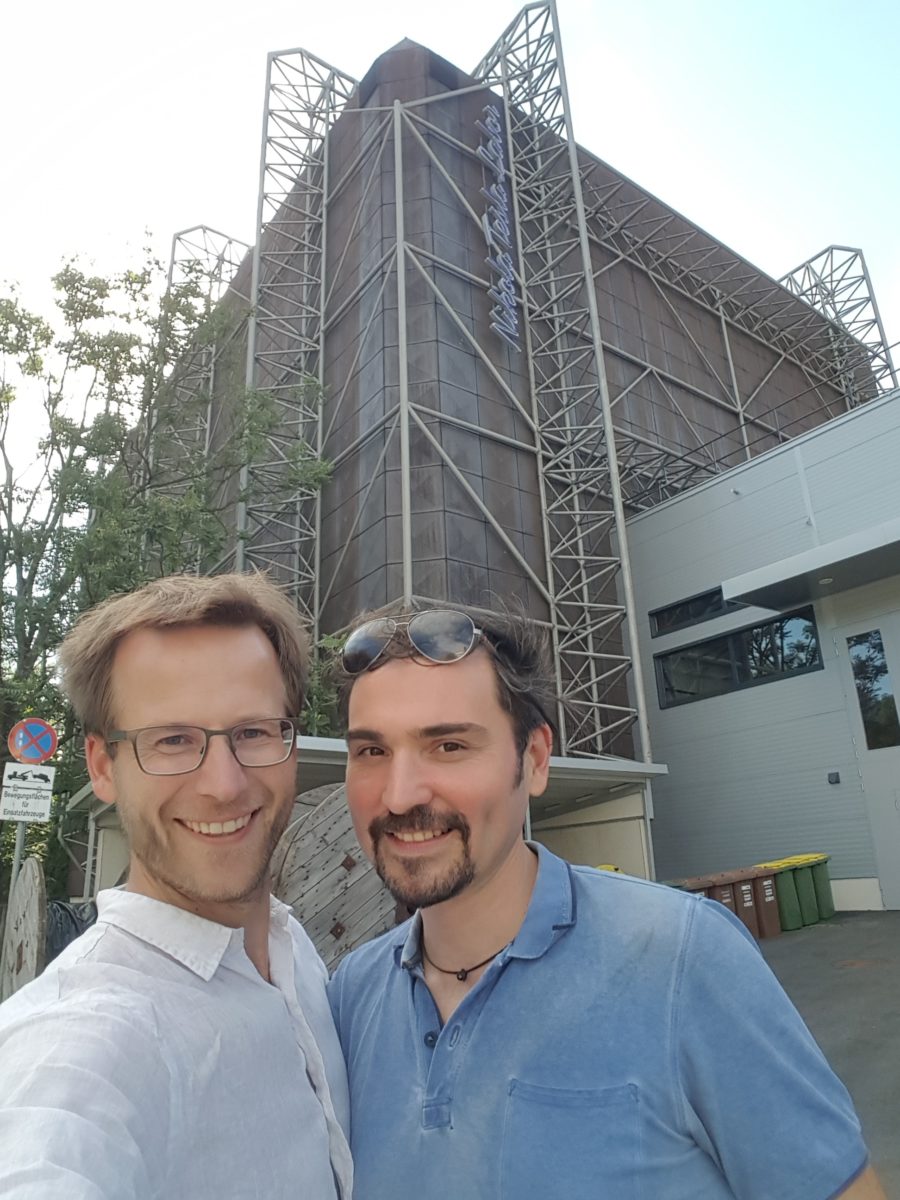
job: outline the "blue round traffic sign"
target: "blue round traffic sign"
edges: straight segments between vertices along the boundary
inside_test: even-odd
[[[39,717],[31,717],[18,721],[8,735],[8,747],[13,758],[22,763],[33,764],[43,763],[53,756],[56,751],[58,741],[56,731],[49,723]]]

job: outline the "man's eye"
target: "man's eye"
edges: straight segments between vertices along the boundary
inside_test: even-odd
[[[235,740],[242,742],[267,739],[273,736],[272,730],[264,727],[242,727],[234,732]]]
[[[191,730],[169,730],[159,732],[149,741],[144,737],[140,743],[141,747],[147,751],[164,753],[194,748],[198,743],[198,734]]]
[[[365,758],[382,756],[384,752],[383,748],[375,745],[359,747],[356,756],[359,758]]]
[[[441,743],[440,744],[439,749],[444,753],[451,753],[461,751],[466,748],[459,742],[446,741]]]

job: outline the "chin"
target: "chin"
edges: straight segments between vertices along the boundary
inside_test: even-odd
[[[467,860],[449,875],[430,879],[410,877],[398,877],[391,872],[383,869],[383,865],[376,864],[379,875],[395,900],[410,909],[428,908],[454,898],[467,888],[474,878],[474,871],[471,862]]]

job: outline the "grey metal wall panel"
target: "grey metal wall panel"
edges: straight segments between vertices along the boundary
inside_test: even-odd
[[[867,877],[877,874],[862,788],[835,661],[827,653],[824,671],[661,712],[652,721],[655,757],[669,766],[669,775],[654,783],[654,843],[660,877],[676,877],[741,866],[792,853],[822,850],[831,854],[834,877]],[[828,771],[840,772],[840,785],[827,784]]]
[[[814,544],[806,517],[802,489],[792,463],[781,458],[760,464],[760,472],[744,476],[734,485],[719,483],[685,495],[681,502],[654,511],[648,519],[639,519],[629,524],[629,541],[635,578],[640,580],[640,606],[643,611],[666,605],[720,584],[723,578],[807,549]]]
[[[900,516],[900,402],[877,406],[866,414],[866,420],[843,422],[833,430],[823,429],[820,436],[810,439],[801,451],[819,539],[823,543],[839,538],[865,527],[874,520]]]
[[[825,670],[666,710],[659,707],[652,656],[767,618],[765,610],[746,609],[658,638],[650,638],[648,611],[715,587],[731,575],[761,567],[900,512],[900,399],[887,398],[847,415],[766,456],[707,483],[629,522],[629,544],[639,607],[640,655],[645,673],[654,759],[668,764],[670,774],[654,784],[654,841],[660,874],[676,876],[732,867],[782,854],[821,849],[831,853],[836,877],[869,877],[877,873],[869,823],[831,631],[834,626],[900,607],[900,588],[896,579],[843,594],[815,607]],[[839,770],[842,782],[835,787],[825,781],[828,770]]]

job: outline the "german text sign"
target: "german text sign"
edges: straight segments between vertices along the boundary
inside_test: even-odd
[[[9,762],[4,765],[2,792],[0,796],[0,820],[31,821],[48,821],[50,816],[55,768],[41,765],[34,767]]]

